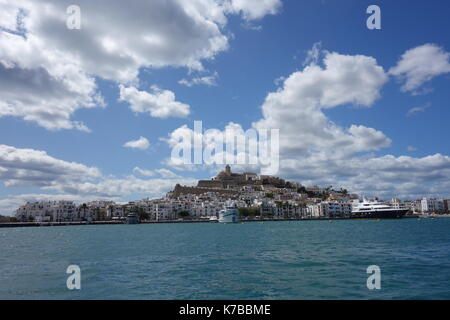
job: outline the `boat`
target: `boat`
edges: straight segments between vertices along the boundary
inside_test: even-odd
[[[219,220],[217,220],[221,223],[237,223],[240,221],[239,214],[240,214],[238,208],[233,204],[227,204],[229,205],[225,205],[224,209],[220,211],[219,216]]]
[[[213,216],[209,218],[209,221],[212,222],[218,222],[218,218],[215,216]]]
[[[135,213],[131,213],[127,215],[126,220],[126,224],[139,224],[140,222],[139,216]]]
[[[378,201],[369,201],[363,198],[363,201],[358,203],[352,210],[352,218],[373,219],[399,219],[404,217],[409,210],[408,208],[402,207],[395,207],[389,204],[382,203]]]

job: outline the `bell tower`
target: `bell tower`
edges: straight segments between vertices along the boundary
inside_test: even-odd
[[[230,165],[226,165],[225,170],[225,171],[227,175],[231,175],[231,169]]]

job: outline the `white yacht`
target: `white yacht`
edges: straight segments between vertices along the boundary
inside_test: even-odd
[[[240,221],[239,216],[240,214],[238,209],[235,204],[226,204],[223,210],[220,211],[219,216],[219,220],[217,220],[221,223],[236,223]]]
[[[379,202],[380,201],[369,201],[363,198],[363,201],[354,206],[352,212],[352,218],[385,219],[398,219],[403,217],[410,209],[403,207],[394,207],[391,205]]]

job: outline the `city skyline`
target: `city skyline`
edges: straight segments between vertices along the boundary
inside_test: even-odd
[[[193,131],[195,121],[202,121],[205,130],[214,128],[219,135],[225,130],[280,129],[280,168],[275,176],[306,185],[343,187],[355,193],[385,198],[398,197],[412,200],[427,196],[450,198],[450,147],[446,141],[450,131],[445,120],[449,117],[450,45],[445,32],[450,26],[446,13],[447,3],[436,3],[431,8],[424,3],[401,1],[380,3],[382,21],[381,30],[369,30],[366,25],[368,1],[269,1],[251,5],[236,1],[169,1],[164,4],[158,2],[125,4],[112,3],[107,6],[95,1],[75,1],[80,8],[81,30],[66,27],[71,1],[42,0],[48,5],[48,11],[28,0],[15,3],[0,0],[0,86],[0,214],[8,214],[24,202],[38,200],[72,200],[77,202],[101,199],[123,202],[149,197],[156,198],[173,189],[176,184],[193,185],[199,180],[211,178],[223,165],[181,165],[170,161],[175,133]],[[254,166],[232,165],[237,171],[259,169]]]

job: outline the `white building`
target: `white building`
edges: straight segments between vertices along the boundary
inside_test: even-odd
[[[72,221],[79,221],[76,210],[76,205],[71,201],[41,201],[39,202],[29,202],[24,205],[20,207],[16,210],[16,218],[20,221],[33,221],[40,222],[51,221],[55,222]]]
[[[314,218],[323,217],[350,217],[353,207],[351,202],[337,202],[339,201],[334,202],[326,201],[328,202],[323,202],[315,204],[308,205],[307,209],[307,213],[309,217],[316,217]]]
[[[120,219],[126,217],[126,213],[125,206],[123,205],[119,205],[115,204],[107,207],[107,217],[111,219]]]
[[[352,203],[348,202],[323,202],[322,205],[324,206],[325,216],[330,217],[350,217],[352,212],[352,207],[353,209]]]
[[[444,212],[444,201],[441,199],[427,198],[423,198],[421,201],[421,213],[426,214]]]

